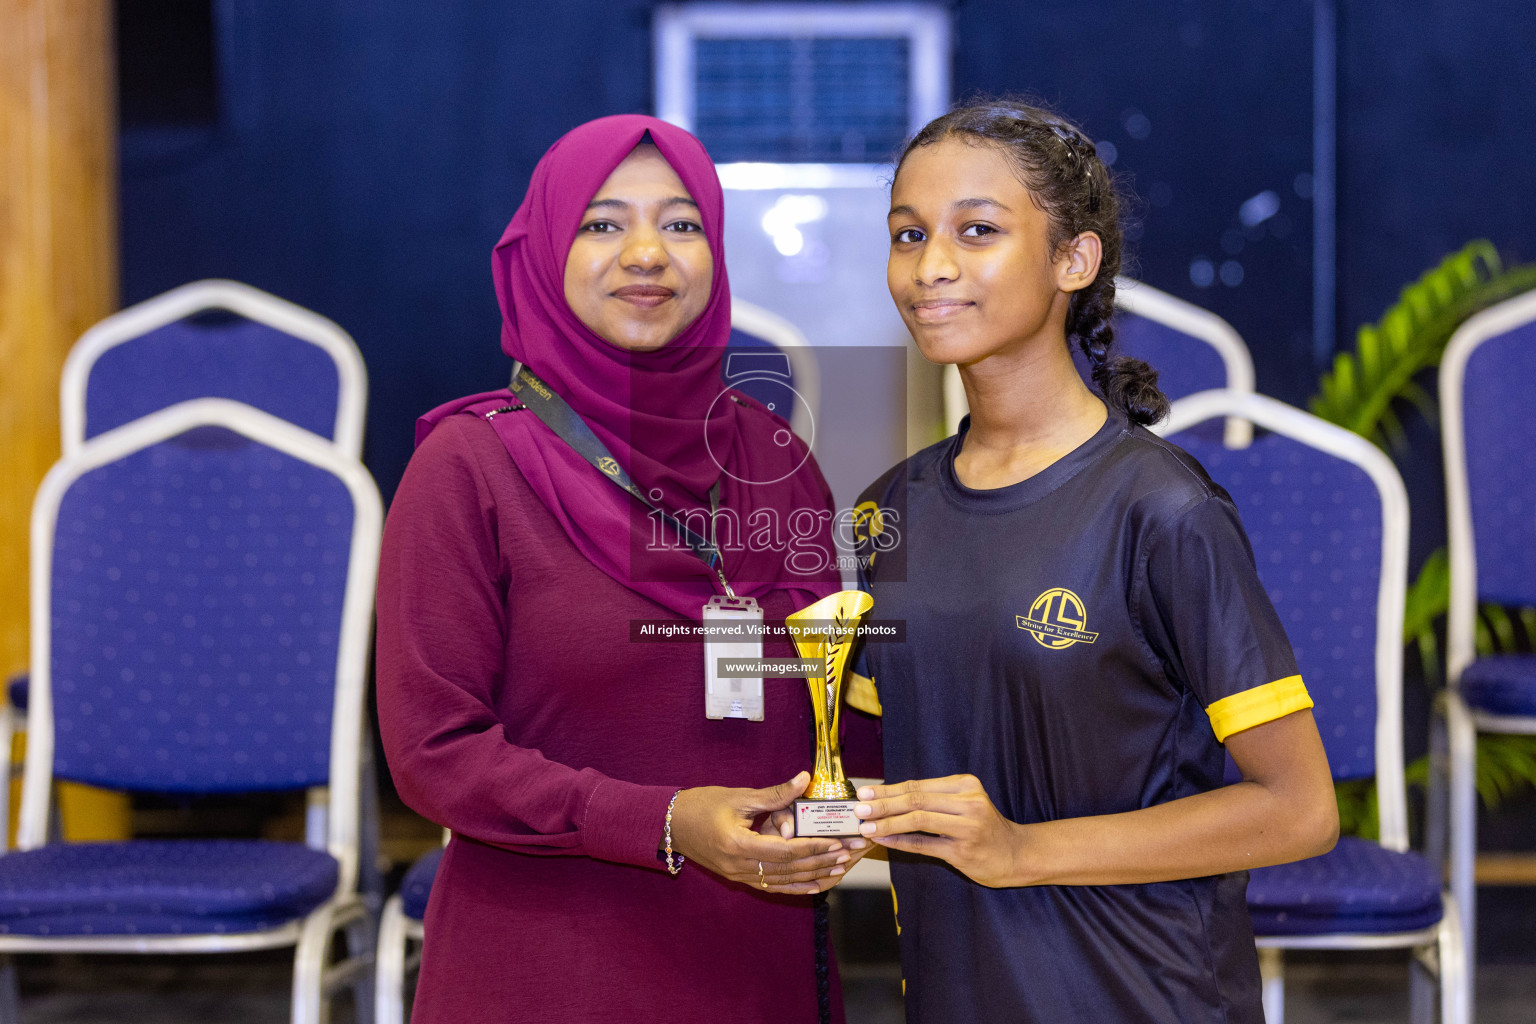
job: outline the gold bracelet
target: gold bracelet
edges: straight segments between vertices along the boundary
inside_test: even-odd
[[[668,805],[665,818],[664,831],[664,843],[665,851],[664,860],[669,874],[676,876],[686,860],[680,852],[675,855],[675,863],[672,845],[672,820],[675,801],[683,790],[679,789],[673,795]]]

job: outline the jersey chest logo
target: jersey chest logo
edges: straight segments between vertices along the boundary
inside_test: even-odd
[[[1052,588],[1039,595],[1031,605],[1028,615],[1016,616],[1016,627],[1028,631],[1038,644],[1049,649],[1065,649],[1077,643],[1094,643],[1099,633],[1086,631],[1087,618],[1084,603],[1073,591],[1063,588]]]

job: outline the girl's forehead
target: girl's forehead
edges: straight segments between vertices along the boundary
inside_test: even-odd
[[[946,203],[952,199],[991,198],[1009,206],[1028,193],[1010,156],[999,145],[949,136],[932,144],[915,148],[907,154],[896,174],[892,187],[893,206],[937,202]]]

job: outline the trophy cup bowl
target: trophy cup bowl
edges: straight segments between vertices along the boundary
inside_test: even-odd
[[[815,726],[815,759],[811,780],[803,798],[794,801],[795,836],[838,837],[859,835],[860,820],[853,811],[858,802],[854,788],[845,775],[841,760],[839,733],[841,691],[859,623],[872,606],[872,597],[860,590],[839,591],[785,617],[800,657],[819,662],[821,674],[807,674]]]

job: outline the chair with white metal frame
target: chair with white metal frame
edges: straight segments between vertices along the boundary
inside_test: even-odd
[[[75,453],[89,438],[181,401],[205,397],[236,400],[303,427],[355,459],[362,458],[368,379],[362,356],[349,334],[329,319],[253,287],[229,280],[209,279],[184,285],[110,315],[89,329],[70,350],[60,379],[61,439],[65,455]],[[363,879],[375,912],[383,899],[383,880],[376,864],[378,819],[375,757],[364,739]],[[12,736],[24,728],[29,693],[26,675],[12,678],[0,700],[0,750],[10,750]],[[0,822],[9,814],[9,787],[0,787]],[[319,791],[311,801],[311,817],[324,815]]]
[[[74,454],[89,438],[181,401],[210,396],[240,401],[311,431],[356,460],[361,457],[367,396],[367,376],[362,357],[350,335],[330,320],[258,289],[234,281],[210,279],[184,285],[110,315],[85,332],[67,356],[60,382],[61,440],[64,455]],[[10,679],[0,705],[0,750],[9,750],[11,736],[26,725],[27,687],[25,675]],[[0,786],[0,822],[8,816],[9,790]]]
[[[375,1024],[403,1024],[407,976],[420,966],[420,946],[424,940],[424,916],[435,876],[449,838],[449,832],[444,830],[443,845],[416,860],[404,876],[399,891],[387,900],[381,917],[376,965]]]
[[[308,1024],[322,1020],[326,994],[353,984],[360,1012],[372,1010],[373,922],[357,890],[360,749],[383,503],[362,465],[306,430],[239,403],[205,397],[175,405],[99,435],[57,463],[40,487],[31,518],[32,705],[17,851],[0,856],[0,952],[141,953],[230,952],[295,946],[292,1021]],[[311,814],[304,844],[249,840],[191,840],[72,844],[47,842],[51,784],[55,776],[120,789],[184,795],[321,789],[323,814]],[[349,956],[340,964],[326,965],[333,935],[345,934]],[[0,1012],[15,1020],[14,987]]]
[[[1159,371],[1159,387],[1171,401],[1205,390],[1220,389],[1249,393],[1255,389],[1255,371],[1249,350],[1237,331],[1218,315],[1131,278],[1121,277],[1116,279],[1115,353],[1144,360]],[[1251,436],[1251,427],[1245,419],[1231,418],[1225,425],[1225,442],[1228,448],[1244,448]]]
[[[1461,913],[1468,949],[1475,952],[1476,896],[1476,733],[1536,734],[1536,655],[1514,654],[1478,658],[1474,644],[1479,601],[1511,605],[1536,605],[1536,429],[1530,416],[1536,360],[1536,293],[1526,293],[1495,306],[1467,320],[1453,336],[1440,363],[1439,384],[1448,509],[1450,600],[1448,613],[1446,718],[1449,744],[1450,832],[1450,881]]]
[[[1433,862],[1409,850],[1402,738],[1402,635],[1407,566],[1408,508],[1405,486],[1390,459],[1367,440],[1297,409],[1260,395],[1211,390],[1178,400],[1159,432],[1191,453],[1233,497],[1252,543],[1260,577],[1284,625],[1316,707],[1314,712],[1335,780],[1374,777],[1379,811],[1379,842],[1345,836],[1331,853],[1290,864],[1253,870],[1247,895],[1263,968],[1265,1012],[1269,1024],[1279,1024],[1283,1016],[1283,954],[1284,949],[1408,949],[1414,952],[1413,1005],[1420,1020],[1430,1012],[1428,980],[1437,975],[1444,1024],[1468,1024],[1470,1000],[1461,920]],[[1205,421],[1240,416],[1262,431],[1246,449],[1233,450],[1189,429]]]

